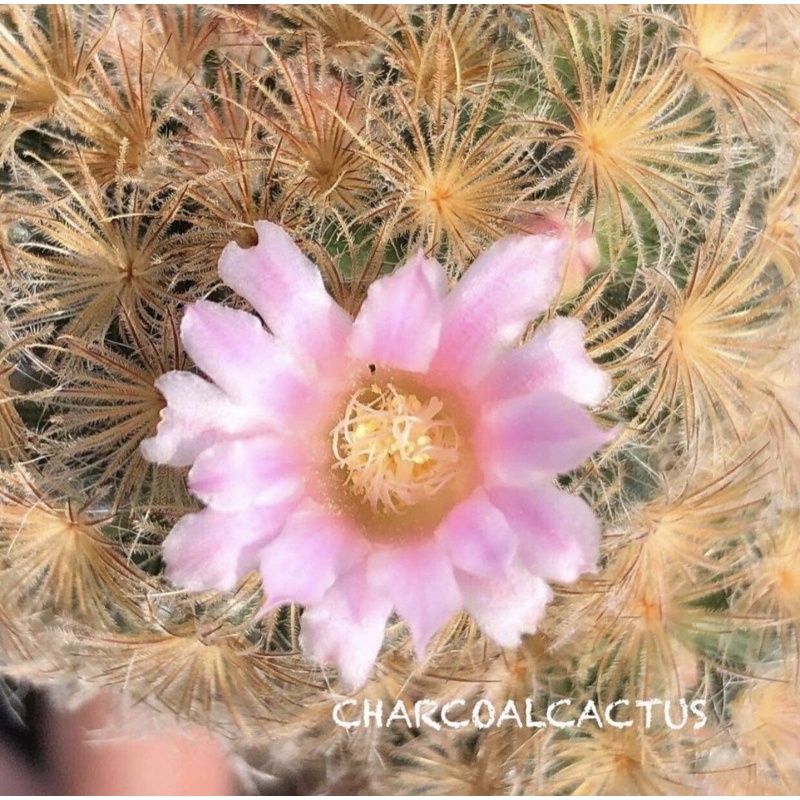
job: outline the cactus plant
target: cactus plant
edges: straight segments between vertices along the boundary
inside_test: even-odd
[[[0,671],[31,681],[111,689],[127,701],[206,726],[241,749],[255,765],[279,773],[299,747],[320,778],[308,791],[345,786],[375,793],[793,793],[800,779],[797,652],[800,603],[800,403],[797,277],[800,273],[799,14],[789,6],[265,6],[4,7],[0,20]],[[466,611],[452,614],[423,653],[415,651],[403,614],[390,617],[370,678],[354,691],[300,648],[303,605],[266,606],[260,575],[252,572],[227,589],[190,590],[166,576],[162,545],[177,521],[200,510],[180,468],[149,463],[139,445],[155,436],[166,402],[158,379],[172,370],[196,370],[179,335],[186,309],[201,299],[249,312],[250,308],[219,279],[218,262],[227,243],[244,252],[257,243],[259,220],[278,222],[317,267],[332,301],[355,318],[374,287],[420,247],[457,288],[480,253],[505,236],[560,236],[573,247],[564,257],[563,289],[525,330],[523,342],[562,316],[581,322],[587,353],[612,387],[594,413],[616,432],[610,444],[558,480],[558,488],[590,505],[602,528],[598,572],[553,587],[554,599],[519,645],[500,647]],[[390,717],[395,724],[366,725],[364,709]],[[397,704],[425,718],[408,726]]]

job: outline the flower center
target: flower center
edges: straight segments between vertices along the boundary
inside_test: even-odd
[[[332,443],[336,466],[348,472],[347,485],[374,511],[382,513],[398,513],[435,495],[456,474],[459,460],[459,437],[455,425],[445,413],[442,401],[434,396],[423,402],[414,394],[402,394],[390,382],[383,387],[376,384],[358,391],[348,403],[344,416],[332,431]]]

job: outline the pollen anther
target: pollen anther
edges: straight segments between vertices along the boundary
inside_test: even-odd
[[[335,466],[347,471],[346,485],[377,513],[398,513],[436,494],[456,473],[459,460],[459,436],[455,425],[444,412],[444,404],[436,396],[422,402],[415,394],[402,394],[390,382],[383,387],[374,384],[355,393],[348,404],[343,417],[331,432]]]

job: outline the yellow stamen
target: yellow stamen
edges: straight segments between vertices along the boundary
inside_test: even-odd
[[[378,513],[400,512],[436,494],[456,474],[459,458],[459,436],[454,424],[443,412],[444,405],[438,397],[432,397],[423,403],[415,394],[402,394],[390,383],[383,388],[375,384],[359,391],[352,397],[341,420],[332,431],[332,445],[336,465],[348,472],[347,485]]]

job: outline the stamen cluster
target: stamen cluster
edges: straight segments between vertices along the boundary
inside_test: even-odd
[[[454,423],[445,415],[443,402],[434,396],[423,402],[414,394],[402,394],[391,382],[384,387],[374,384],[357,392],[348,403],[344,416],[332,431],[333,451],[337,466],[348,471],[347,483],[375,512],[398,513],[438,493],[454,476],[459,460],[459,435]]]

